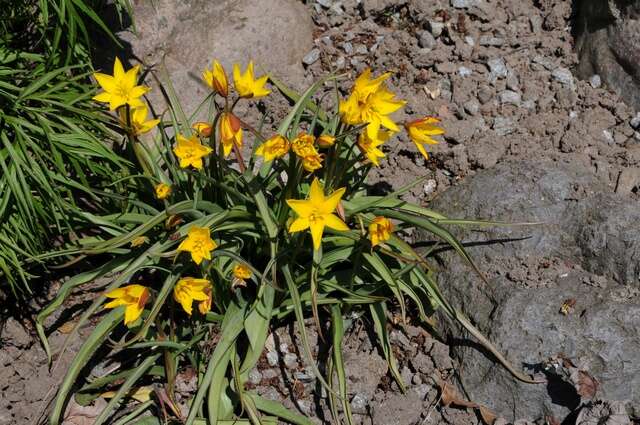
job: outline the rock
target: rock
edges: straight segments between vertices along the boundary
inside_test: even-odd
[[[640,352],[640,301],[634,291],[639,292],[640,259],[640,201],[610,193],[597,177],[577,162],[516,161],[503,163],[482,171],[440,195],[430,206],[444,215],[511,222],[533,221],[547,223],[541,227],[483,229],[482,236],[466,228],[455,231],[457,237],[470,245],[482,241],[502,241],[498,243],[481,243],[468,250],[490,281],[489,285],[482,284],[461,261],[447,261],[438,277],[440,288],[453,305],[465,312],[478,328],[517,369],[547,379],[547,385],[522,384],[470,343],[463,340],[454,350],[460,365],[462,383],[470,398],[511,421],[521,417],[536,418],[549,414],[562,419],[582,402],[571,384],[554,374],[547,361],[561,353],[600,382],[598,396],[610,400],[630,400],[631,413],[637,416],[640,403],[640,357],[634,353]],[[583,279],[594,275],[607,277],[604,287],[589,286]],[[575,299],[574,308],[565,315],[560,313],[563,300]],[[463,333],[457,328],[451,331],[458,338]]]
[[[304,86],[304,72],[302,59],[313,45],[313,26],[308,9],[300,2],[293,0],[276,0],[269,2],[268,8],[252,0],[222,0],[213,2],[202,0],[183,2],[176,0],[160,0],[151,2],[134,2],[133,7],[137,32],[123,31],[117,34],[130,49],[130,57],[123,58],[134,63],[138,57],[148,65],[160,65],[163,60],[187,115],[194,111],[209,91],[200,83],[200,74],[214,59],[218,59],[230,75],[233,63],[239,63],[244,66],[251,59],[255,62],[257,76],[270,71],[298,89]],[[153,88],[148,97],[158,111],[163,111],[165,102],[161,92],[154,79],[149,77],[144,81]],[[108,62],[101,66],[111,72],[112,53],[106,52],[102,62]]]
[[[506,90],[498,94],[499,99],[501,104],[511,104],[517,106],[519,106],[521,102],[521,95],[518,93],[510,90]]]
[[[353,413],[364,414],[366,413],[368,404],[369,402],[366,396],[357,392],[352,398],[350,402]]]
[[[498,135],[503,136],[511,133],[515,130],[515,126],[511,118],[501,116],[497,116],[494,120],[493,125],[494,130]]]
[[[555,63],[549,58],[545,56],[540,55],[536,55],[532,60],[532,62],[538,64],[542,66],[546,69],[550,71],[554,69],[555,67]]]
[[[478,91],[478,99],[480,103],[485,104],[490,101],[493,96],[493,92],[490,87],[485,86],[481,86]]]
[[[463,104],[463,107],[465,111],[471,115],[477,115],[479,111],[480,107],[480,105],[478,101],[474,99],[471,99]]]
[[[556,81],[560,82],[564,86],[573,88],[574,86],[573,76],[570,70],[566,68],[562,67],[558,67],[552,71],[552,76]]]
[[[590,84],[593,88],[597,88],[601,87],[602,83],[601,78],[598,74],[594,74],[589,78],[589,82]]]
[[[617,193],[629,194],[633,191],[638,189],[640,185],[640,168],[624,168],[620,174],[618,179],[615,191]]]
[[[482,46],[493,46],[497,47],[502,46],[505,42],[503,38],[491,36],[484,35],[479,38],[478,43]]]
[[[318,48],[314,48],[308,53],[303,57],[302,62],[307,66],[311,65],[320,59],[320,51]]]
[[[576,35],[575,44],[579,60],[577,74],[579,78],[586,79],[595,74],[600,75],[604,84],[618,93],[626,102],[637,110],[640,110],[640,41],[640,20],[637,13],[640,8],[640,0],[630,0],[623,2],[604,0],[583,0],[576,2],[577,12],[573,27]]]
[[[415,356],[410,359],[411,364],[414,369],[426,375],[432,375],[434,368],[434,364],[431,357],[419,351]]]
[[[270,352],[267,352],[266,356],[268,363],[271,367],[274,367],[278,365],[278,361],[279,357],[277,353],[273,351],[268,351]]]
[[[469,8],[473,6],[478,4],[480,2],[477,0],[451,0],[451,6],[458,9]]]
[[[637,130],[640,129],[640,112],[638,112],[630,121],[630,125],[633,129]]]
[[[619,402],[603,401],[599,400],[599,401],[592,402],[582,407],[575,421],[576,425],[631,425],[631,421],[625,409],[624,403]]]
[[[458,73],[462,78],[467,77],[472,75],[472,70],[466,67],[462,66],[458,68]]]
[[[491,59],[487,62],[490,72],[490,81],[494,81],[499,78],[505,78],[508,74],[508,70],[504,58],[495,58]]]
[[[328,9],[329,8],[333,5],[333,0],[316,0],[316,4],[317,3],[323,7]]]
[[[425,31],[421,31],[419,37],[418,41],[418,45],[422,48],[428,49],[430,50],[434,48],[436,44],[436,40],[432,34],[431,32]]]
[[[437,184],[436,180],[432,179],[428,179],[426,183],[424,184],[423,189],[425,195],[430,195],[435,192],[436,188],[437,188]]]
[[[444,23],[435,21],[429,21],[429,27],[432,35],[437,38],[441,35],[444,29],[445,25]]]
[[[249,382],[253,384],[253,385],[257,385],[261,382],[263,377],[260,371],[254,368],[250,370],[248,377]]]
[[[297,367],[298,363],[298,359],[296,354],[292,353],[286,353],[283,360],[285,367],[289,369],[294,369]]]
[[[19,348],[25,348],[30,346],[32,342],[32,339],[26,330],[24,326],[15,319],[11,317],[6,320],[0,332],[0,346],[7,344]]]

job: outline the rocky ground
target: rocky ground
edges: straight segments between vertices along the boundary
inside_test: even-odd
[[[440,325],[451,338],[441,338],[413,325],[395,325],[391,338],[408,391],[403,395],[389,377],[385,362],[370,341],[365,324],[353,319],[345,348],[352,407],[358,424],[481,424],[481,411],[463,406],[460,400],[478,402],[497,414],[496,423],[536,423],[625,424],[640,417],[640,281],[640,198],[640,116],[613,91],[602,85],[609,78],[585,71],[604,68],[580,66],[574,49],[576,14],[571,1],[471,0],[276,0],[267,10],[248,0],[214,2],[162,0],[136,6],[138,35],[122,32],[131,56],[157,67],[163,58],[190,112],[206,91],[196,82],[200,72],[214,56],[226,65],[249,57],[300,89],[331,70],[349,73],[339,87],[346,92],[357,73],[370,66],[375,72],[392,71],[391,88],[409,103],[397,120],[428,115],[439,116],[448,134],[426,162],[401,133],[386,145],[387,159],[372,177],[381,191],[397,188],[423,175],[429,178],[407,197],[454,216],[513,221],[544,221],[544,226],[460,232],[461,238],[476,243],[469,248],[492,284],[488,287],[455,261],[442,268],[441,286],[518,368],[547,380],[546,386],[518,384],[453,326]],[[49,376],[41,349],[12,321],[2,332],[0,424],[27,423],[43,403],[55,376]],[[261,393],[326,422],[328,410],[308,372],[300,362],[294,333],[288,329],[277,330],[259,368],[251,373],[251,382]],[[275,124],[284,111],[282,101],[267,99],[266,104]],[[258,108],[247,108],[246,114],[257,119]],[[457,393],[440,391],[447,382]],[[584,81],[573,77],[579,67]]]

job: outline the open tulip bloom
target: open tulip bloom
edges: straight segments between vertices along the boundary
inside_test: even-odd
[[[252,61],[242,73],[239,63],[233,67],[231,82],[220,62],[214,59],[202,74],[209,96],[201,111],[210,111],[198,121],[186,117],[169,80],[162,81],[170,103],[170,114],[151,118],[142,97],[148,89],[138,81],[138,67],[125,71],[120,61],[115,61],[113,75],[95,74],[103,90],[95,99],[118,111],[114,121],[122,123],[123,153],[131,167],[124,178],[126,193],[104,193],[121,201],[123,212],[96,217],[96,228],[84,233],[64,254],[107,262],[71,279],[38,318],[37,328],[49,353],[42,323],[76,286],[92,280],[106,281],[104,290],[77,320],[77,329],[93,319],[99,322],[68,370],[51,411],[50,424],[59,425],[73,388],[89,399],[107,391],[116,391],[95,423],[121,417],[126,410],[130,422],[143,411],[169,421],[188,425],[229,421],[274,423],[274,416],[295,424],[311,424],[309,419],[257,394],[247,383],[249,371],[258,364],[271,329],[295,320],[301,338],[300,353],[333,404],[339,403],[344,416],[351,415],[341,350],[344,331],[343,313],[356,311],[369,326],[399,388],[405,388],[387,334],[388,308],[412,323],[432,323],[431,316],[437,308],[448,318],[459,321],[520,380],[531,381],[510,364],[439,291],[429,251],[418,250],[408,242],[407,231],[419,231],[428,246],[447,246],[469,265],[470,276],[483,277],[448,226],[488,224],[448,218],[425,207],[404,201],[401,196],[424,179],[382,196],[370,194],[366,176],[373,167],[384,167],[390,154],[384,145],[404,128],[408,133],[407,149],[414,149],[419,162],[427,158],[426,150],[444,131],[435,117],[419,116],[406,123],[396,123],[394,114],[406,104],[390,88],[394,77],[390,72],[376,76],[368,69],[357,78],[348,97],[325,109],[318,100],[335,89],[335,76],[328,76],[293,98],[297,101],[280,125],[270,129],[234,110],[237,104],[293,91],[267,75],[256,76]],[[80,373],[102,345],[127,359],[94,382],[79,382]],[[309,316],[331,344],[331,369],[318,367],[307,337]],[[175,396],[176,377],[188,369],[195,371],[197,389],[190,400],[181,400],[188,410],[183,417]],[[154,386],[162,401],[155,396],[141,405],[127,407],[129,389]],[[337,381],[320,370],[337,370]],[[156,139],[143,143],[138,137],[142,134]]]

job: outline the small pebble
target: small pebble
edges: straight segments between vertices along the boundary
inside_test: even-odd
[[[513,122],[510,118],[500,116],[496,116],[494,120],[493,127],[494,131],[499,135],[503,136],[512,133],[515,129]]]
[[[297,360],[298,360],[296,355],[292,353],[286,353],[283,360],[285,366],[289,369],[293,369],[297,367]]]
[[[362,413],[366,412],[366,409],[368,404],[368,400],[365,394],[358,393],[353,396],[353,397],[350,402],[352,409],[357,413]]]
[[[435,179],[430,179],[423,185],[423,190],[426,195],[429,195],[435,192],[437,185],[437,183]]]
[[[552,71],[552,76],[555,80],[568,87],[574,87],[574,83],[573,76],[570,70],[566,68],[562,67],[558,67]]]
[[[418,45],[422,48],[428,49],[432,49],[436,46],[436,41],[434,37],[430,32],[426,31],[422,31],[419,36]]]
[[[554,62],[548,58],[539,54],[532,59],[532,62],[538,64],[542,66],[548,70],[552,70],[555,66]]]
[[[278,365],[278,355],[277,353],[273,351],[268,351],[270,352],[267,352],[266,356],[268,363],[271,367],[274,367]]]
[[[345,67],[346,63],[346,59],[344,56],[340,56],[335,62],[334,64],[337,69],[342,69]]]
[[[286,343],[282,343],[279,345],[279,349],[281,353],[288,353],[288,344]]]
[[[488,60],[487,64],[490,70],[490,80],[494,80],[500,78],[505,78],[508,74],[508,69],[505,62],[504,58],[498,57],[500,58],[495,58]]]
[[[466,41],[464,42],[471,46],[474,46],[475,44],[475,40],[470,36],[465,36],[464,40]]]
[[[445,26],[443,22],[430,21],[429,24],[430,30],[432,35],[437,38],[441,35],[443,31]]]
[[[499,47],[503,45],[504,43],[504,39],[502,38],[484,35],[479,38],[478,43],[482,46],[492,46]]]
[[[317,0],[315,1],[323,7],[326,8],[330,8],[333,4],[333,0]]]
[[[422,384],[422,379],[419,373],[415,373],[417,374],[414,374],[411,381],[414,385],[418,385]]]
[[[570,120],[574,119],[578,117],[578,113],[577,112],[572,110],[569,114],[569,118]]]
[[[478,99],[480,103],[485,104],[490,101],[493,96],[493,92],[490,88],[485,86],[481,86],[478,91]]]
[[[477,3],[477,0],[451,0],[451,6],[458,9],[468,8],[472,6]]]
[[[261,382],[263,377],[261,373],[261,372],[254,368],[250,370],[248,377],[249,382],[253,384],[253,385],[257,385]]]
[[[640,112],[639,112],[630,120],[630,124],[632,128],[636,130],[640,129]]]
[[[314,48],[308,53],[304,56],[303,60],[302,60],[304,64],[308,66],[311,65],[320,59],[320,51],[318,48]]]
[[[514,105],[519,106],[521,102],[521,95],[518,93],[510,90],[506,90],[501,92],[498,96],[501,104],[510,104]]]
[[[362,44],[358,44],[355,48],[355,53],[357,54],[364,55],[368,54],[368,50],[366,46]]]
[[[463,104],[463,107],[466,112],[471,115],[477,115],[479,111],[480,105],[478,101],[474,99],[471,99]]]
[[[346,42],[342,44],[342,47],[346,54],[349,55],[353,54],[353,47],[352,43],[348,42]]]
[[[467,77],[472,75],[472,70],[466,67],[462,66],[458,68],[458,74],[462,77]]]
[[[598,88],[601,87],[602,83],[601,78],[598,74],[595,74],[591,76],[589,80],[590,85],[594,88]]]

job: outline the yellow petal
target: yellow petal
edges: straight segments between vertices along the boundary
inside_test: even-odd
[[[320,213],[327,214],[332,213],[336,208],[347,188],[340,188],[335,191],[329,196],[325,198],[325,200],[320,209]]]
[[[310,227],[313,243],[314,250],[318,250],[321,246],[322,237],[324,229],[324,224],[323,220],[317,220],[312,223],[310,223]]]
[[[307,229],[310,225],[309,220],[306,218],[296,218],[291,224],[288,231],[291,233],[302,231]]]
[[[292,200],[294,199],[286,201],[290,208],[297,214],[301,217],[307,217],[313,213],[313,208],[310,202],[305,200]]]
[[[325,225],[335,230],[342,231],[348,231],[349,229],[347,225],[338,217],[332,214],[329,214],[324,216]]]
[[[141,315],[144,307],[136,304],[131,304],[126,307],[125,311],[124,324],[127,325],[136,321]]]
[[[324,189],[317,177],[315,177],[311,185],[309,195],[310,200],[315,203],[321,203],[325,200]]]

